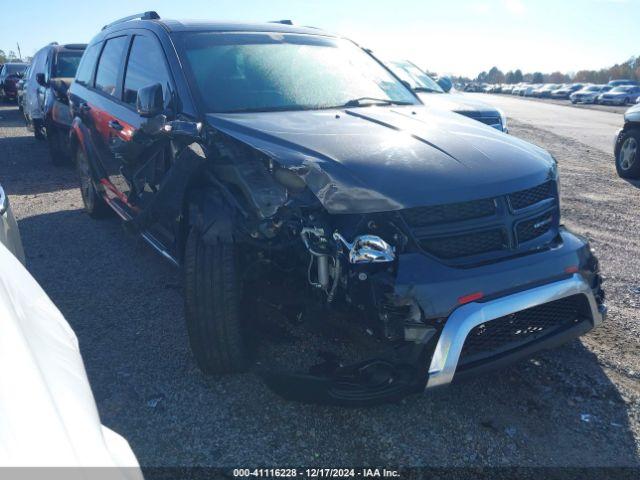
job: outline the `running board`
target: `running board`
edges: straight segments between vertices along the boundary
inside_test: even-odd
[[[164,247],[161,242],[154,237],[153,234],[148,231],[143,231],[140,235],[154,250],[176,267],[179,267],[179,263],[176,258],[171,255]],[[126,221],[132,221],[132,216],[113,200],[103,195],[104,199],[120,218]]]

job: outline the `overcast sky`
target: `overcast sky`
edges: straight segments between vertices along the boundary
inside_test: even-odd
[[[640,53],[640,0],[306,0],[133,0],[116,2],[97,0],[39,0],[8,1],[0,16],[0,50],[16,50],[16,42],[20,43],[23,55],[31,55],[40,47],[52,41],[63,43],[88,42],[106,22],[134,13],[154,9],[164,18],[234,20],[251,22],[289,18],[301,25],[313,25],[348,37],[384,56],[409,58],[424,68],[444,74],[462,74],[472,76],[495,65],[505,71],[518,68],[528,71],[573,71],[606,67]]]

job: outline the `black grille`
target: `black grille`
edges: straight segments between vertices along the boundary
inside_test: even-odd
[[[495,200],[490,198],[476,201],[465,202],[443,205],[412,208],[403,211],[403,216],[410,228],[416,228],[440,224],[467,220],[495,215],[496,213],[496,204]]]
[[[583,319],[580,314],[582,302],[586,299],[582,294],[569,297],[534,307],[503,317],[487,322],[472,329],[466,339],[461,353],[460,364],[462,366],[490,358],[528,344],[548,335],[577,323]]]
[[[548,232],[551,228],[553,224],[553,216],[550,212],[546,214],[520,223],[516,226],[516,233],[518,242],[521,243],[534,239]]]
[[[535,187],[510,194],[509,198],[511,206],[515,211],[535,204],[549,198],[553,198],[552,182],[550,181]]]
[[[504,230],[500,229],[491,230],[460,235],[445,237],[426,239],[420,241],[421,247],[426,251],[436,256],[447,259],[470,256],[502,250],[506,248],[507,240]]]

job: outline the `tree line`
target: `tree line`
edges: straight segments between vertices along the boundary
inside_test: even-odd
[[[4,50],[0,49],[0,64],[3,64],[9,62],[15,62],[28,61],[29,59],[30,58],[24,59],[20,59],[18,55],[12,50],[5,52]]]
[[[620,79],[628,79],[640,81],[640,56],[631,58],[625,62],[607,68],[603,68],[599,70],[581,70],[575,73],[565,73],[558,71],[550,73],[536,72],[524,73],[519,69],[504,73],[498,68],[494,66],[488,71],[481,72],[475,79],[460,77],[453,80],[469,83],[473,81],[481,83],[496,84],[503,84],[501,83],[513,84],[522,82],[539,83],[565,83],[572,82],[604,84],[611,80]]]

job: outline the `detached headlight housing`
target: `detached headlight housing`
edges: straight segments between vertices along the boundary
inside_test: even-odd
[[[1,185],[0,187],[0,215],[3,215],[8,209],[8,198],[5,193]]]
[[[375,235],[363,235],[356,237],[352,243],[347,242],[342,235],[336,232],[334,235],[334,239],[341,242],[344,245],[348,252],[349,263],[354,264],[361,264],[382,263],[393,262],[395,259],[395,253],[394,248],[381,238]]]
[[[502,130],[504,133],[508,133],[507,118],[503,110],[499,109],[498,108],[498,112],[500,116],[501,126],[502,124]]]

